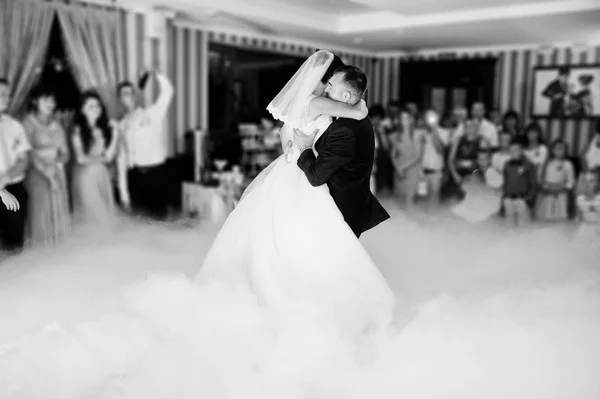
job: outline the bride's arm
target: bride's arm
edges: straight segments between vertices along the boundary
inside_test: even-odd
[[[317,116],[322,115],[328,115],[333,117],[350,118],[348,119],[363,120],[368,114],[368,109],[364,100],[359,101],[356,105],[352,105],[332,100],[326,97],[315,97],[310,100],[309,107],[310,114]]]

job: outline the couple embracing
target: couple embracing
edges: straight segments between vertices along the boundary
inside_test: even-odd
[[[370,180],[374,157],[374,133],[363,96],[367,86],[367,77],[359,68],[344,65],[338,57],[327,51],[319,51],[308,58],[268,107],[273,116],[284,123],[280,133],[285,153],[259,174],[246,190],[241,200],[224,224],[205,260],[197,278],[200,283],[216,282],[246,286],[255,294],[261,303],[271,309],[285,313],[293,309],[300,309],[333,320],[344,328],[363,330],[369,326],[385,324],[389,321],[394,300],[393,295],[384,278],[357,238],[362,234],[390,217],[370,191]]]

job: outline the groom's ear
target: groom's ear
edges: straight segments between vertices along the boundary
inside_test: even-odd
[[[348,91],[344,91],[342,95],[344,102],[349,102],[351,100],[352,96],[352,94]]]

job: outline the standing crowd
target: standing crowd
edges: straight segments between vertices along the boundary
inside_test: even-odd
[[[103,98],[95,91],[86,91],[81,94],[79,105],[70,121],[61,118],[57,109],[56,92],[49,86],[40,86],[32,93],[29,112],[21,121],[7,113],[10,103],[10,82],[0,77],[0,198],[4,204],[0,208],[0,250],[12,252],[28,247],[53,245],[65,238],[75,227],[100,228],[114,223],[117,213],[116,197],[123,208],[137,214],[159,220],[167,216],[164,164],[167,158],[167,147],[163,129],[168,108],[174,93],[173,86],[162,73],[153,73],[157,78],[160,92],[157,101],[146,107],[141,107],[139,99],[144,85],[137,86],[130,82],[121,82],[117,88],[117,98],[123,110],[120,120],[110,119]]]
[[[469,114],[465,107],[458,107],[442,119],[435,110],[428,110],[421,114],[413,103],[403,106],[395,100],[385,109],[378,105],[371,107],[370,114],[376,131],[377,151],[373,178],[375,191],[379,193],[392,192],[408,210],[423,202],[428,209],[438,208],[444,202],[465,202],[473,211],[483,195],[493,199],[489,217],[500,215],[510,226],[529,225],[532,221],[553,222],[574,219],[596,223],[600,223],[600,195],[599,191],[600,163],[600,122],[596,127],[596,132],[581,155],[570,153],[567,143],[559,139],[546,144],[544,131],[539,123],[532,121],[523,127],[518,114],[513,110],[502,115],[496,111],[488,112],[482,102],[473,103]]]

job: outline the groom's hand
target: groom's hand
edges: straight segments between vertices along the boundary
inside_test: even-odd
[[[304,151],[305,149],[312,148],[313,143],[316,136],[319,130],[315,129],[311,135],[307,135],[298,129],[294,129],[294,141],[301,151]]]

